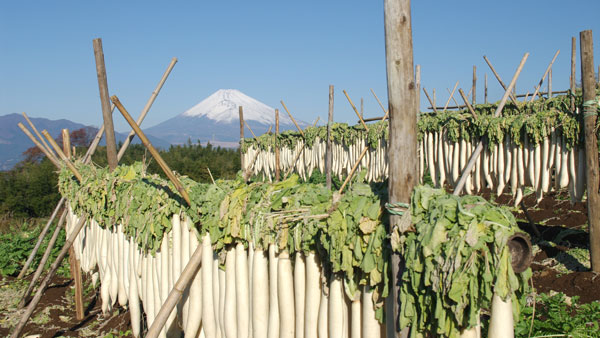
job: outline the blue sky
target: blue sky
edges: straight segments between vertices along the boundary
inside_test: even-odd
[[[346,88],[356,105],[364,96],[366,116],[381,116],[381,111],[368,89],[373,88],[382,100],[386,99],[385,52],[382,1],[71,1],[0,1],[0,115],[25,111],[32,117],[65,118],[85,124],[100,125],[102,120],[92,44],[93,38],[102,37],[110,92],[117,95],[135,118],[142,109],[173,56],[179,60],[144,123],[147,128],[181,113],[220,88],[235,88],[275,108],[281,108],[279,101],[283,99],[296,118],[312,122],[317,116],[326,119],[329,84],[335,85],[335,121],[356,123],[356,118],[341,91]],[[553,68],[553,89],[560,90],[568,88],[571,37],[586,29],[594,30],[595,64],[600,63],[600,0],[563,1],[510,1],[412,1],[414,61],[422,67],[422,85],[430,91],[436,88],[438,104],[443,105],[456,80],[467,93],[471,86],[473,65],[478,66],[478,101],[483,101],[483,78],[488,73],[489,100],[498,100],[503,93],[481,56],[487,55],[507,84],[524,53],[531,53],[517,85],[518,93],[532,91],[558,48],[561,52]],[[129,130],[123,118],[115,112],[115,126],[118,131]],[[421,106],[425,107],[425,97],[421,94]]]

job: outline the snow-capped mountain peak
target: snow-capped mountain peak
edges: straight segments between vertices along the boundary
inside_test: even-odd
[[[243,106],[244,119],[248,121],[254,121],[269,125],[274,125],[275,121],[275,110],[267,105],[246,95],[238,90],[234,89],[220,89],[199,103],[183,113],[182,115],[188,117],[205,117],[220,123],[231,123],[239,120],[239,106]],[[280,124],[291,124],[291,121],[285,112],[280,112]]]

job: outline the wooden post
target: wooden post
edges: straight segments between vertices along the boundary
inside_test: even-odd
[[[143,132],[131,117],[125,108],[121,103],[116,95],[111,96],[112,101],[130,125],[145,146],[159,165],[168,178],[172,182],[176,189],[186,202],[189,205],[191,205],[191,201],[187,192],[177,177],[176,177],[163,159],[147,138]]]
[[[274,145],[275,149],[275,180],[278,181],[280,180],[280,150],[277,144],[277,141],[279,133],[279,110],[275,108],[275,141]]]
[[[22,114],[34,132],[38,137],[41,141],[41,142],[48,151],[53,154],[53,152],[50,146],[45,142],[44,137],[41,136],[38,130],[33,123],[29,118],[25,112],[22,112]]]
[[[240,152],[241,170],[245,172],[245,164],[243,159],[242,148],[242,143],[244,140],[244,126],[243,107],[241,106],[238,107],[239,113],[240,133]]]
[[[416,87],[414,81],[414,73],[410,0],[384,0],[384,17],[386,52],[386,62],[389,112],[390,116],[388,156],[389,166],[389,202],[393,204],[400,202],[409,203],[412,190],[418,179],[417,166],[417,144]],[[403,269],[400,255],[395,253],[392,257],[392,285],[389,298],[393,306],[393,315],[392,320],[388,322],[388,338],[397,337],[407,337],[409,329],[401,331],[397,327],[400,309],[399,298],[401,275]],[[400,220],[400,216],[390,215],[390,228],[397,226]]]
[[[473,74],[472,93],[472,104],[475,105],[476,103],[476,86],[477,78],[476,71],[476,67],[474,64],[473,69]]]
[[[467,97],[462,89],[459,89],[459,92],[469,111],[472,115],[475,121],[477,119],[477,115],[473,108],[470,104]]]
[[[329,84],[329,94],[328,117],[327,129],[326,152],[326,164],[325,168],[326,172],[326,185],[328,189],[331,189],[332,181],[331,173],[332,169],[332,141],[331,137],[333,120],[334,106],[334,86]]]
[[[156,88],[155,88],[137,120],[136,124],[140,126],[151,107],[159,93],[166,80],[177,61],[177,58],[173,57],[167,69],[164,73]],[[133,139],[135,135],[135,133],[132,129],[129,133],[127,137],[123,143],[117,155],[117,163],[123,156],[125,151],[128,147],[130,143]]]
[[[551,68],[548,74],[548,89],[547,96],[548,98],[552,98],[552,68]]]
[[[362,97],[361,96],[360,103],[360,112],[361,118],[364,117],[364,102]]]
[[[113,124],[112,115],[110,111],[110,105],[109,96],[103,50],[102,45],[102,41],[99,37],[93,40],[93,44],[96,66],[101,103],[105,130],[105,135],[107,151],[108,164],[111,172],[116,168],[118,162],[117,157],[116,143]]]
[[[596,84],[594,70],[593,39],[591,30],[588,30],[580,32],[580,49],[583,103],[583,119],[585,138],[587,201],[591,265],[591,270],[600,274],[600,195],[598,190],[600,181],[599,175],[597,139],[596,134],[596,126],[598,102],[596,100]]]
[[[72,172],[80,182],[82,181],[82,177],[81,175],[71,162],[62,151],[56,142],[45,129],[44,131],[43,129],[42,133],[46,138],[47,140],[62,160]]]
[[[443,109],[445,112],[448,107],[450,101],[453,97],[455,91],[459,83],[459,81],[457,81],[454,86],[452,92],[451,90],[450,95]]]
[[[71,150],[71,144],[70,139],[69,130],[65,128],[64,127],[61,131],[62,140],[63,144],[63,151],[67,157],[67,158],[71,158],[72,157]]]
[[[297,123],[283,101],[282,99],[280,102],[291,119],[294,124],[297,128],[301,134],[304,139],[304,133]]]
[[[56,167],[60,169],[60,161],[56,158],[54,154],[52,153],[39,142],[23,124],[19,122],[17,125],[19,126],[19,127],[32,141],[46,156]]]
[[[425,86],[424,88],[423,86],[423,90],[427,98],[431,105],[431,107],[437,115],[438,112],[437,109],[435,105],[435,101],[431,99],[431,98],[426,90]]]
[[[571,65],[570,86],[570,90],[573,96],[575,95],[576,83],[576,38],[572,36],[571,57]],[[571,103],[571,110],[574,114],[575,110],[575,101],[573,97],[572,96]]]
[[[535,91],[534,92],[530,101],[531,103],[535,99],[542,85],[552,66],[560,52],[560,50],[557,50],[552,60],[548,66],[542,78],[536,87]]]
[[[494,68],[491,63],[485,55],[483,57],[486,62],[492,71],[492,72],[498,81],[505,91],[506,91],[507,88],[503,81]],[[511,99],[516,106],[518,107],[517,100],[513,91],[509,94]]]
[[[75,239],[84,225],[87,217],[84,213],[80,218],[78,223],[74,227],[72,233],[68,236],[62,249],[50,269],[50,270],[45,278],[42,282],[32,300],[29,304],[23,315],[12,333],[10,337],[15,338],[20,337],[22,331],[32,314],[49,284],[51,279],[54,275],[68,251],[71,247]]]
[[[434,87],[432,91],[433,101],[433,105],[436,106],[436,90]]]
[[[421,81],[421,67],[418,63],[415,68],[417,70],[415,70],[416,94],[417,110],[417,114],[421,113],[420,112],[421,103],[420,99]]]
[[[488,102],[488,92],[487,77],[487,73],[485,73],[484,76],[484,103],[487,104]]]

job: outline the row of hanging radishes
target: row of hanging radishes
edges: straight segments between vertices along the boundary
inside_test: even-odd
[[[385,337],[384,326],[376,320],[371,291],[364,289],[354,295],[347,295],[342,278],[332,277],[327,287],[323,287],[325,279],[317,256],[313,253],[303,254],[298,252],[291,258],[287,251],[278,252],[272,243],[267,251],[244,247],[241,243],[225,250],[224,270],[220,268],[220,262],[211,245],[209,235],[205,233],[200,244],[195,230],[190,230],[189,218],[173,215],[172,229],[165,237],[155,256],[145,254],[123,234],[121,225],[111,230],[102,228],[94,221],[90,221],[81,231],[74,244],[74,249],[84,272],[92,273],[95,284],[99,276],[103,312],[110,311],[116,302],[130,308],[132,331],[137,338],[142,334],[142,312],[146,315],[147,327],[151,326],[161,307],[190,258],[198,246],[202,246],[202,264],[161,333],[162,337],[177,336],[183,331],[186,337],[258,338],[263,337],[333,337],[338,338]],[[68,233],[78,219],[71,211],[67,228]]]

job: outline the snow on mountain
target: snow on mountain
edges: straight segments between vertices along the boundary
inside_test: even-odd
[[[229,123],[239,120],[239,106],[243,106],[244,119],[258,122],[264,124],[271,125],[275,123],[275,110],[267,105],[246,95],[238,90],[234,89],[220,89],[199,103],[183,113],[182,115],[188,117],[201,117],[203,116],[216,122]],[[284,111],[283,115],[280,112],[280,123],[285,124],[292,124],[291,120]]]

